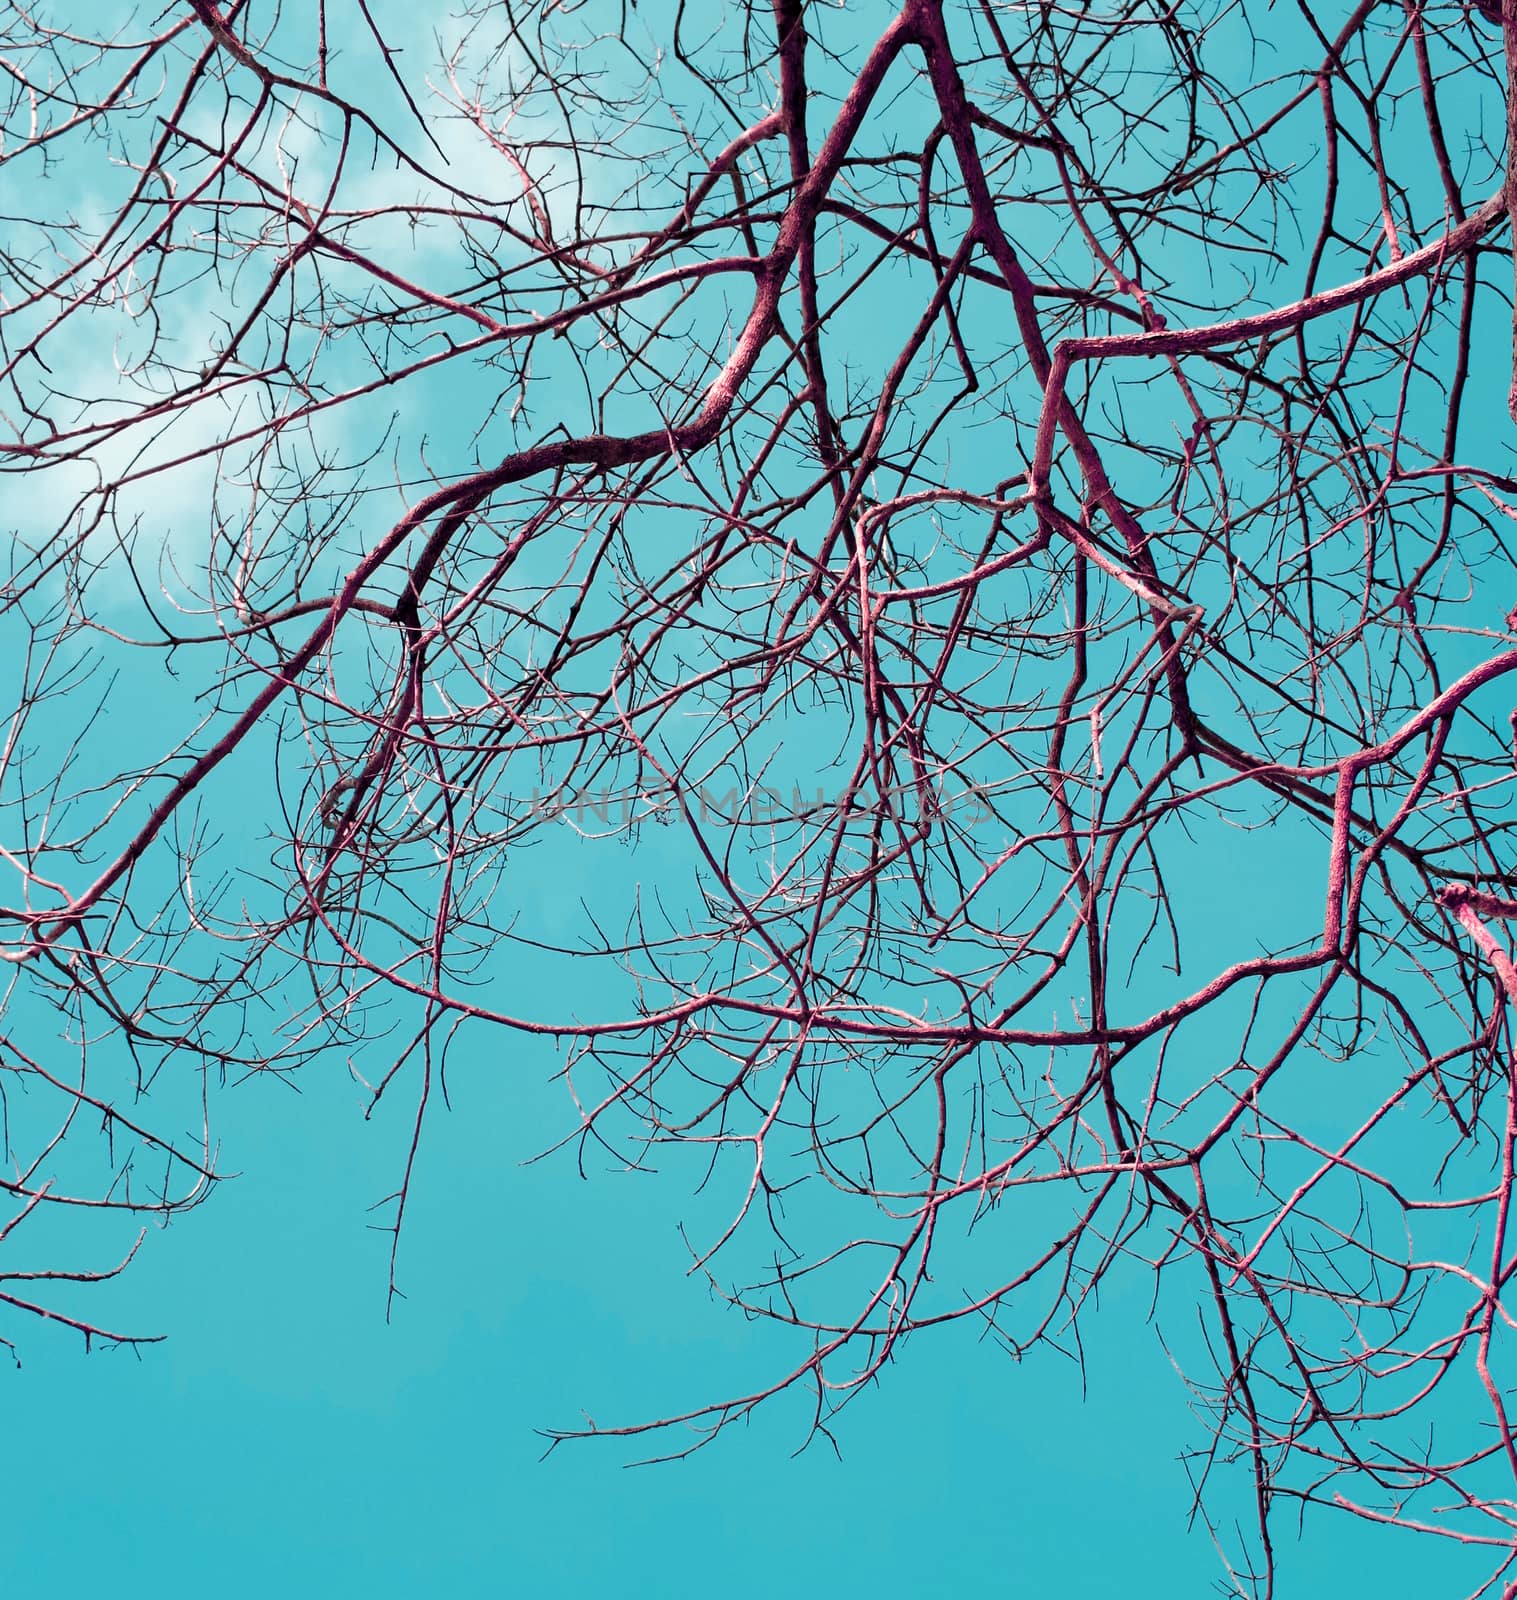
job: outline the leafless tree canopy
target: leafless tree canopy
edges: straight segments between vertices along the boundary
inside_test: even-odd
[[[683,1452],[787,1387],[811,1388],[820,1432],[908,1336],[963,1318],[1014,1352],[1075,1351],[1102,1279],[1143,1281],[1188,1390],[1198,1500],[1241,1480],[1255,1526],[1219,1540],[1238,1593],[1272,1592],[1274,1539],[1300,1515],[1355,1514],[1486,1550],[1487,1593],[1517,1595],[1517,1450],[1506,1404],[1517,1123],[1510,918],[1516,917],[1511,230],[1517,31],[1496,0],[1160,3],[471,0],[450,16],[393,0],[177,0],[160,7],[10,0],[0,6],[5,734],[0,839],[5,1218],[0,1278],[12,1338],[36,1312],[112,1340],[63,1280],[112,1276],[115,1241],[215,1192],[217,1124],[247,1074],[348,1074],[408,1111],[413,1159],[454,1073],[563,1074],[566,1181],[575,1161],[667,1167],[726,1208],[691,1251],[721,1295],[792,1330],[793,1365],[629,1431]],[[408,1163],[387,1211],[403,1275]],[[977,1383],[1018,1380],[988,1353]]]

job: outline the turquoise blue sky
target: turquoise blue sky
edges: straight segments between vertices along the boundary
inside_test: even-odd
[[[373,1596],[959,1594],[1147,1599],[1210,1594],[1226,1569],[1192,1503],[1194,1460],[1211,1435],[1168,1354],[1204,1368],[1204,1336],[1183,1285],[1154,1305],[1151,1272],[1119,1262],[1078,1325],[1019,1360],[969,1320],[904,1342],[890,1366],[817,1438],[805,1392],[780,1396],[687,1460],[637,1465],[694,1435],[548,1442],[552,1430],[637,1423],[755,1388],[796,1363],[796,1337],[737,1315],[688,1272],[692,1252],[721,1234],[744,1190],[739,1160],[706,1178],[699,1151],[658,1151],[642,1173],[597,1147],[549,1151],[577,1125],[553,1041],[482,1028],[461,1032],[428,1115],[408,1201],[394,1304],[387,1303],[392,1197],[405,1166],[417,1096],[412,1073],[373,1112],[354,1071],[384,1070],[385,1039],[354,1062],[331,1049],[293,1074],[211,1086],[220,1185],[208,1201],[149,1234],[129,1272],[101,1290],[59,1289],[52,1302],[156,1343],[84,1352],[70,1332],[28,1319],[0,1323],[19,1359],[0,1368],[0,1403],[15,1458],[0,1512],[0,1583],[26,1594]],[[287,442],[292,452],[384,438],[323,561],[339,574],[429,471],[460,474],[528,437],[598,425],[575,365],[614,357],[563,342],[536,357],[518,422],[503,369],[456,364]],[[1178,919],[1208,931],[1178,975],[1150,961],[1121,996],[1144,1015],[1228,959],[1318,936],[1325,832],[1297,816],[1241,839],[1220,811],[1193,826],[1171,894]],[[498,906],[521,914],[518,935],[569,938],[583,903],[624,915],[635,893],[695,905],[694,857],[676,829],[591,840],[559,821],[503,851]],[[118,678],[74,685],[32,730],[43,768],[84,722],[73,780],[106,796],[168,727],[201,748],[217,726],[191,651],[157,655],[100,647]],[[1462,1595],[1490,1565],[1450,1545],[1318,1515],[1300,1535],[1283,1515],[1276,1530],[1280,1595]],[[272,792],[268,772],[305,734],[292,719],[229,762],[195,810],[207,876],[265,906],[274,836],[322,790]],[[622,1010],[631,986],[595,964],[502,943],[481,980],[503,1010],[532,1018]],[[1288,262],[1203,286],[1218,305],[1256,305],[1301,279],[1323,162],[1308,118],[1273,141]],[[210,476],[198,465],[124,493],[117,508],[166,553],[164,592],[183,597],[172,562],[206,565],[207,522],[237,522],[229,488],[210,518]],[[935,1288],[967,1298],[1019,1268],[1023,1241],[1070,1202],[1050,1184],[985,1215],[968,1237],[944,1234]],[[1215,6],[1217,59],[1282,100],[1319,52],[1297,10]],[[1024,372],[922,465],[984,484],[1022,469],[1036,404]],[[1365,1077],[1402,1066],[1378,1039],[1340,1063],[1312,1055],[1272,1101],[1331,1141],[1362,1115]],[[757,730],[784,793],[796,773],[826,791],[851,728],[840,701],[822,709],[797,701]],[[839,366],[864,394],[879,377],[876,329],[917,316],[926,274],[908,267],[870,284],[834,321]],[[1511,470],[1502,408],[1508,351],[1493,336],[1481,344],[1461,454]],[[40,1215],[23,1236],[29,1264],[107,1265],[136,1232],[74,1232],[74,1218]],[[448,233],[416,235],[390,218],[366,236],[426,281],[452,291],[474,269]],[[841,65],[817,68],[819,130],[886,5],[812,8]],[[676,562],[701,507],[650,504],[628,522],[627,544],[651,572]],[[1445,679],[1486,657],[1510,596],[1491,585],[1438,643]],[[68,466],[0,513],[24,537],[51,535],[87,470]],[[130,170],[59,161],[46,194],[90,221]],[[1207,1075],[1238,1046],[1239,996],[1175,1049],[1174,1073]],[[355,61],[396,136],[420,145],[346,1],[336,44]],[[153,1124],[194,1146],[199,1083],[166,1051]],[[23,988],[8,995],[6,1027],[68,1057],[74,1021]],[[186,282],[173,339],[191,369],[216,350],[207,285]],[[1035,605],[1064,602],[1036,573],[1007,578],[983,616],[1010,636]],[[926,98],[902,78],[868,133],[880,145],[921,135]],[[1250,1514],[1244,1475],[1223,1465],[1209,1500],[1229,1560]],[[141,326],[123,315],[116,346],[66,329],[65,353],[87,373],[127,365]],[[1008,341],[1000,292],[969,287],[960,308],[977,353]],[[745,280],[710,292],[677,339],[718,349]],[[318,194],[332,148],[292,123],[279,150]],[[808,1188],[796,1199],[796,1234],[825,1243],[846,1202]],[[97,580],[98,617],[123,627],[138,599],[113,555]],[[388,623],[344,646],[333,675],[359,683],[394,636]],[[937,573],[958,557],[925,517],[900,529],[899,543]],[[1017,241],[1038,268],[1067,242],[1033,207],[1020,208]],[[570,563],[557,542],[521,558],[522,609]],[[409,178],[354,158],[354,202],[393,203]],[[437,69],[415,7],[373,8],[418,61]],[[1264,428],[1238,445],[1244,485],[1273,472],[1279,443]],[[1462,143],[1490,111],[1470,101],[1448,113],[1471,193],[1486,181]],[[144,900],[181,894],[173,856],[161,850],[138,875]],[[1229,717],[1227,674],[1196,663],[1193,683],[1206,716]],[[353,333],[322,356],[334,384],[362,373],[368,356]],[[1264,676],[1294,670],[1293,645],[1260,629],[1256,666]],[[492,561],[518,509],[505,495],[470,555]],[[1323,254],[1324,282],[1363,266],[1363,242],[1338,239]],[[284,995],[255,988],[249,1029],[285,1027]],[[1246,1148],[1215,1180],[1246,1211],[1252,1179]],[[1137,412],[1154,404],[1125,370],[1093,391],[1092,416],[1124,385]],[[1168,124],[1121,158],[1140,174],[1169,152]],[[1185,236],[1156,247],[1155,276],[1193,271]],[[6,215],[23,216],[35,176],[3,168]],[[737,1279],[773,1245],[745,1234],[722,1271]],[[1233,580],[1221,565],[1195,576],[1194,593],[1216,609]],[[622,167],[583,179],[588,202],[615,206]],[[1408,172],[1425,157],[1409,117],[1389,139]],[[491,175],[488,155],[446,135],[470,183]],[[21,631],[0,632],[0,664],[14,680],[24,668]],[[632,390],[606,425],[647,426],[645,394]],[[978,776],[1011,789],[1017,763],[989,751]],[[534,102],[516,125],[523,137],[552,133],[551,108]],[[623,648],[615,641],[575,664],[582,688]],[[987,918],[1021,891],[1011,870],[981,900]],[[45,1110],[18,1091],[4,1108],[13,1132]],[[626,131],[626,158],[670,135],[652,123]],[[1284,984],[1262,1009],[1264,1033],[1300,998]],[[549,206],[567,206],[567,162],[544,180]],[[502,807],[528,799],[520,763],[500,789]],[[1504,687],[1475,703],[1498,726],[1510,707]],[[233,402],[178,428],[233,427]],[[637,25],[668,31],[671,6],[648,3]],[[1145,41],[1120,68],[1140,79],[1155,66]],[[1131,462],[1134,500],[1154,487],[1148,460]],[[958,383],[946,356],[921,405]],[[309,17],[287,9],[275,39],[293,41]],[[1065,669],[1058,659],[1020,682],[1041,691]],[[1139,636],[1113,630],[1103,671]],[[146,788],[101,838],[135,825]],[[706,105],[698,133],[709,144],[722,120]],[[127,1053],[111,1045],[110,1070],[130,1081]],[[639,197],[656,214],[678,182]],[[942,970],[979,957],[945,949]],[[1413,1166],[1423,1148],[1397,1124]]]
[[[1108,1301],[1086,1327],[1089,1380],[1046,1350],[1018,1365],[960,1330],[919,1342],[842,1419],[840,1459],[821,1441],[800,1457],[805,1405],[782,1402],[688,1461],[628,1470],[624,1451],[594,1442],[564,1446],[545,1462],[536,1428],[576,1423],[581,1406],[602,1423],[679,1405],[753,1378],[777,1350],[687,1281],[675,1218],[692,1214],[687,1195],[624,1175],[579,1182],[566,1168],[517,1165],[558,1122],[558,1097],[521,1072],[486,1099],[476,1080],[432,1129],[406,1251],[405,1302],[383,1321],[384,1239],[364,1232],[364,1205],[393,1179],[394,1142],[313,1086],[297,1109],[267,1084],[240,1093],[229,1164],[249,1171],[148,1251],[111,1299],[123,1317],[173,1329],[169,1344],[81,1357],[73,1341],[28,1333],[23,1368],[3,1377],[7,1433],[26,1453],[7,1488],[5,1578],[19,1592],[255,1596],[283,1594],[646,1596],[899,1593],[1166,1597],[1209,1594],[1219,1564],[1203,1530],[1185,1536],[1188,1487],[1178,1454],[1198,1441],[1175,1377],[1147,1326],[1143,1288]],[[1405,1536],[1394,1544],[1345,1520],[1281,1554],[1285,1593],[1348,1592],[1379,1574],[1404,1594],[1448,1594],[1460,1563]]]

